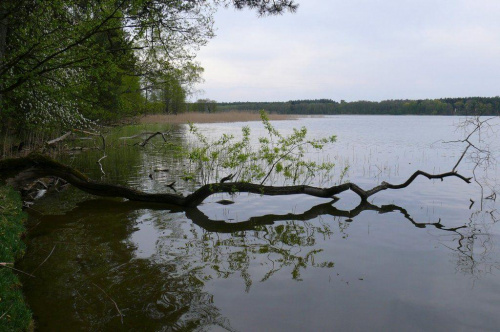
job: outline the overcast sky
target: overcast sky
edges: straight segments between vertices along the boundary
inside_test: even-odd
[[[255,12],[230,9],[219,9],[215,16],[216,37],[200,50],[197,58],[205,69],[205,83],[199,85],[205,92],[201,97],[224,101],[286,101],[296,99],[311,99],[328,98],[339,101],[399,99],[414,99],[475,96],[500,96],[500,0],[298,0],[300,6],[297,13],[274,17],[258,18]]]

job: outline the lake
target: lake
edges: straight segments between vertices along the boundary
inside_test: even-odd
[[[356,194],[345,192],[336,201],[305,196],[213,195],[197,208],[186,209],[98,198],[71,188],[40,199],[29,210],[26,256],[17,268],[35,273],[36,278],[22,277],[26,296],[40,331],[84,330],[89,331],[166,331],[175,330],[244,331],[353,330],[390,331],[497,330],[500,325],[500,251],[499,200],[481,199],[481,187],[475,182],[468,184],[457,178],[429,180],[420,176],[406,189],[379,192],[362,205]],[[337,164],[332,180],[337,182],[343,167],[350,167],[343,181],[351,181],[367,189],[386,181],[395,184],[402,183],[417,169],[432,173],[449,172],[462,154],[466,144],[442,142],[463,139],[463,130],[456,128],[462,118],[430,116],[330,116],[272,122],[282,133],[291,133],[293,127],[306,126],[312,139],[337,134],[337,141],[320,153],[309,153],[308,158],[324,158]],[[179,146],[194,144],[187,126],[152,125],[114,128],[108,135],[108,141],[114,144],[102,161],[104,176],[96,162],[103,155],[100,150],[59,157],[65,162],[97,179],[126,185],[150,192],[174,192],[165,185],[175,180],[177,193],[186,194],[200,184],[181,180],[186,162],[157,136],[147,147],[132,146],[132,140],[118,139],[145,131],[169,131],[169,142]],[[483,186],[483,198],[491,194],[500,173],[496,164],[475,168],[473,158],[465,158],[457,169],[462,175],[472,176],[473,170]],[[214,139],[223,133],[240,135],[242,126],[248,125],[256,137],[264,133],[260,122],[199,124],[199,131]],[[493,137],[494,128],[483,133],[482,138],[489,140],[492,157],[500,156],[500,142]],[[217,204],[220,199],[234,200],[232,205]],[[166,172],[154,172],[156,168],[170,169]]]

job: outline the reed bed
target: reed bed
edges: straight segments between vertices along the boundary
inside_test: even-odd
[[[144,124],[161,123],[181,124],[192,123],[210,123],[233,122],[237,122],[260,121],[260,114],[255,112],[235,111],[228,111],[230,112],[208,113],[204,113],[192,112],[175,115],[171,114],[165,114],[147,115],[139,119],[139,122]],[[293,120],[298,118],[298,115],[276,114],[269,114],[269,120]]]

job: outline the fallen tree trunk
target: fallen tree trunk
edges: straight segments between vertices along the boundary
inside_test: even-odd
[[[331,198],[345,191],[351,190],[359,196],[363,202],[371,196],[381,191],[389,189],[401,189],[407,187],[421,174],[429,179],[443,179],[447,177],[457,177],[470,184],[471,178],[467,178],[455,172],[450,172],[438,174],[430,174],[419,170],[412,174],[404,183],[395,185],[385,182],[369,190],[365,190],[353,183],[347,183],[327,188],[322,188],[305,185],[283,186],[268,186],[243,182],[229,182],[208,184],[201,187],[186,197],[178,195],[166,193],[157,194],[144,192],[126,187],[93,180],[76,170],[41,154],[32,154],[22,158],[7,159],[0,161],[0,177],[16,187],[20,187],[22,183],[35,180],[40,177],[55,176],[63,179],[77,188],[93,195],[107,197],[119,197],[134,201],[161,203],[183,207],[192,207],[201,204],[206,198],[215,193],[227,193],[244,192],[271,196],[301,194],[324,198]]]
[[[52,140],[46,142],[46,145],[49,146],[53,145],[59,142],[64,140],[72,134],[72,132],[70,131],[61,136]]]

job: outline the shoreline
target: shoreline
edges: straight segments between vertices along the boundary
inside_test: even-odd
[[[200,123],[221,123],[242,122],[261,121],[259,112],[250,111],[221,111],[223,112],[208,113],[192,112],[182,113],[177,115],[173,114],[152,114],[144,115],[135,118],[132,122],[138,124],[160,124],[164,123],[175,124]],[[461,117],[461,115],[438,115],[416,114],[401,114],[397,115],[391,114],[283,114],[267,113],[269,120],[274,121],[296,120],[304,118],[319,118],[331,116],[359,116],[363,117],[378,116],[391,116],[402,117],[406,116],[423,117],[429,116],[438,117]],[[115,125],[123,125],[124,123],[119,122]]]
[[[160,114],[146,115],[138,119],[138,123],[143,124],[168,123],[175,124],[200,123],[250,122],[251,121],[261,121],[259,112],[231,111],[229,112],[203,113],[194,112],[184,113],[176,115],[172,114]],[[296,120],[304,116],[299,115],[279,114],[268,114],[268,116],[271,121]]]

